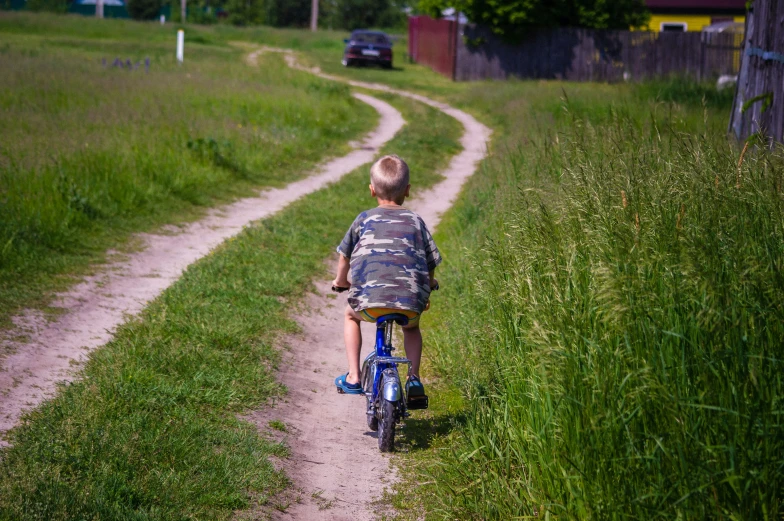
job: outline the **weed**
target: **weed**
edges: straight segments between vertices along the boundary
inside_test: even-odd
[[[268,424],[270,428],[277,430],[281,432],[288,432],[288,430],[286,426],[282,421],[278,420],[273,420],[268,423]]]

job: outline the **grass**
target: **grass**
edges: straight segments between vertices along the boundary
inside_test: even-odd
[[[443,283],[430,317],[429,374],[434,412],[411,436],[422,437],[401,460],[405,480],[392,497],[403,519],[469,519],[556,518],[569,519],[778,519],[784,512],[781,409],[782,379],[784,224],[781,152],[748,151],[739,167],[739,150],[725,139],[727,103],[707,100],[703,109],[689,85],[670,88],[678,103],[665,103],[658,85],[588,88],[568,85],[558,101],[552,85],[510,84],[494,94],[500,102],[495,116],[535,122],[499,146],[435,235],[447,261],[440,277]],[[527,101],[514,108],[503,101],[505,88]],[[471,103],[481,103],[489,94],[476,95]]]
[[[748,152],[738,167],[738,150],[724,139],[728,97],[702,85],[680,82],[614,86],[549,82],[454,84],[397,59],[398,70],[339,69],[340,34],[261,29],[218,28],[188,28],[189,41],[206,54],[231,56],[227,41],[249,41],[298,49],[325,71],[423,92],[471,111],[496,129],[492,153],[439,227],[436,238],[447,262],[439,272],[444,286],[426,317],[426,381],[434,408],[409,420],[403,439],[409,449],[399,459],[403,479],[392,498],[402,519],[596,518],[607,519],[778,519],[782,513],[781,339],[782,307],[781,153]],[[227,518],[232,510],[267,501],[285,482],[267,466],[267,456],[285,450],[260,438],[232,415],[275,395],[268,368],[275,365],[275,335],[290,328],[279,296],[295,302],[348,221],[364,206],[365,174],[359,172],[257,226],[200,263],[87,364],[86,377],[29,417],[29,423],[13,433],[17,444],[3,455],[0,512],[8,518],[126,517],[147,518]],[[166,56],[172,29],[118,24],[82,30],[73,18],[43,18],[41,22],[0,17],[0,30],[14,36],[33,58],[45,32],[64,49],[106,43],[112,31],[141,33]],[[389,148],[417,164],[415,185],[435,182],[437,169],[455,149],[456,128],[430,129],[439,116],[418,105],[403,105],[413,125]],[[192,156],[225,170],[222,139],[200,135],[189,138]]]
[[[72,275],[103,259],[105,250],[121,246],[134,232],[194,218],[210,206],[252,193],[259,187],[280,186],[300,177],[327,156],[345,151],[349,142],[373,128],[377,120],[376,111],[352,98],[347,87],[289,70],[278,56],[264,56],[258,69],[245,65],[241,53],[216,38],[200,38],[206,43],[190,45],[186,64],[178,67],[164,39],[173,36],[173,28],[106,21],[118,34],[89,19],[89,23],[67,17],[0,13],[0,62],[5,73],[0,80],[0,286],[0,324],[21,308],[45,303],[50,291],[68,284]],[[109,64],[117,57],[138,62],[150,57],[150,72],[102,66],[102,59]]]
[[[22,425],[9,434],[13,447],[0,451],[0,519],[230,519],[240,510],[286,509],[273,499],[287,481],[269,462],[269,456],[285,457],[287,448],[260,436],[252,426],[236,417],[244,411],[261,405],[282,393],[273,376],[277,361],[276,338],[296,329],[289,308],[298,306],[313,277],[324,273],[324,261],[356,214],[373,203],[367,193],[367,170],[365,166],[328,188],[307,196],[272,218],[261,221],[195,264],[139,317],[122,327],[110,344],[92,353],[79,381],[61,389],[56,398],[29,414]],[[428,186],[440,179],[438,172],[459,149],[460,124],[429,107],[385,94],[410,123],[386,146],[409,161],[414,186]],[[285,429],[283,422],[271,422],[271,429]]]

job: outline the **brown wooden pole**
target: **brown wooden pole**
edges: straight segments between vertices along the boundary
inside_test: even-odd
[[[312,0],[311,11],[311,20],[310,27],[311,31],[316,32],[318,27],[319,0]]]

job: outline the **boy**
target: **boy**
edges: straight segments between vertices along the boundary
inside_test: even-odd
[[[336,378],[335,384],[347,394],[362,394],[360,379],[361,321],[375,322],[380,316],[391,313],[402,313],[409,318],[408,325],[403,328],[405,352],[412,365],[407,385],[410,397],[424,395],[424,389],[418,377],[422,350],[422,338],[419,326],[419,315],[427,309],[431,290],[439,288],[433,272],[442,260],[431,235],[421,217],[401,206],[410,193],[408,165],[396,155],[387,155],[373,164],[370,171],[370,195],[377,199],[378,206],[362,213],[355,219],[337,250],[340,254],[334,286],[338,288],[350,288],[344,319],[344,336],[349,368],[347,373]],[[351,284],[347,278],[351,271]]]

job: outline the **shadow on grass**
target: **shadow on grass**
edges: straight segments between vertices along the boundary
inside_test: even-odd
[[[400,430],[401,435],[398,440],[401,448],[405,447],[411,452],[429,449],[434,438],[447,436],[451,431],[465,423],[466,417],[465,412],[432,414],[425,411],[424,415],[417,417],[412,416],[406,420],[404,428]]]

